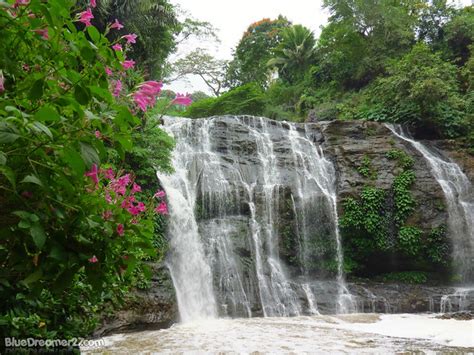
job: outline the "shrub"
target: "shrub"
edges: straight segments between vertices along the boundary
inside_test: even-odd
[[[126,154],[134,151],[137,131],[142,131],[147,126],[147,116],[142,112],[153,105],[161,88],[161,83],[153,82],[139,83],[144,80],[140,72],[125,68],[134,62],[124,62],[130,45],[121,40],[124,51],[113,50],[107,38],[87,22],[90,9],[71,17],[76,0],[32,0],[28,2],[2,2],[0,14],[0,85],[0,241],[0,258],[2,262],[0,274],[0,333],[20,336],[67,337],[85,335],[94,327],[97,315],[105,301],[118,302],[131,286],[148,274],[143,261],[158,256],[154,234],[156,219],[153,209],[157,203],[136,184],[134,171],[124,171]],[[169,160],[170,138],[160,132],[158,142],[166,143],[159,148],[157,167],[164,168]],[[166,203],[162,201],[157,212],[166,213]]]
[[[428,278],[427,273],[418,271],[408,271],[404,272],[396,272],[385,274],[382,278],[384,282],[402,282],[412,284],[422,284],[427,282]]]
[[[227,115],[225,114],[236,115],[246,114],[253,115],[260,115],[263,113],[265,106],[264,94],[260,87],[254,83],[250,83],[236,88],[216,98],[211,98],[203,99],[191,105],[184,114],[184,116],[193,118],[206,117],[218,115]]]

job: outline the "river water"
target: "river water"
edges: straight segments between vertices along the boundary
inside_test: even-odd
[[[399,352],[420,353],[444,353],[457,354],[474,352],[474,320],[467,321],[438,319],[432,314],[400,314],[396,315],[382,314],[349,314],[351,315],[299,317],[280,317],[237,319],[213,319],[187,323],[177,324],[167,329],[115,335],[102,338],[105,342],[105,346],[99,349],[81,349],[88,354],[147,353],[251,353],[255,354],[274,353],[391,353]]]

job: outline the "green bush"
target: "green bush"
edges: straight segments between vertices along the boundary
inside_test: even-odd
[[[93,26],[83,26],[74,15],[76,0],[33,0],[15,7],[12,1],[0,3],[0,46],[2,53],[0,60],[0,224],[0,257],[2,264],[0,271],[0,333],[6,335],[47,337],[68,337],[85,335],[94,328],[99,313],[108,304],[120,303],[128,290],[150,276],[145,261],[162,255],[155,232],[156,226],[164,223],[153,210],[156,204],[149,191],[140,190],[137,178],[143,173],[126,163],[127,154],[139,156],[146,137],[135,132],[143,132],[147,125],[147,115],[139,111],[135,95],[141,90],[143,77],[139,72],[123,68],[130,46],[122,39],[123,51],[113,51],[105,33],[101,33]],[[155,167],[161,169],[169,168],[169,154],[172,147],[171,138],[157,128],[154,132]]]
[[[216,98],[211,98],[203,99],[191,105],[184,114],[184,116],[192,118],[209,117],[219,115],[240,115],[244,114],[253,115],[259,115],[263,114],[265,107],[265,101],[262,89],[257,84],[251,83],[236,88]]]
[[[427,273],[418,271],[409,271],[405,272],[395,272],[386,274],[381,278],[385,282],[402,282],[412,284],[422,284],[428,282],[428,277]]]

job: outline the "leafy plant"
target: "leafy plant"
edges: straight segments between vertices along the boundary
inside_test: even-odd
[[[136,39],[133,34],[122,36],[115,44],[108,41],[107,34],[117,29],[109,23],[103,33],[89,23],[95,10],[80,11],[72,0],[32,0],[28,2],[12,1],[0,3],[0,45],[5,55],[0,56],[1,79],[0,92],[0,242],[1,269],[0,274],[0,325],[2,334],[31,335],[42,337],[68,337],[87,334],[93,327],[103,304],[119,303],[125,293],[140,280],[150,276],[144,262],[162,254],[154,234],[157,223],[163,225],[163,220],[155,214],[166,214],[166,202],[153,200],[153,192],[144,193],[126,161],[127,154],[138,154],[133,145],[141,139],[137,132],[143,132],[148,125],[147,109],[153,106],[161,89],[161,83],[144,80],[141,74],[133,70],[134,62],[126,57]],[[156,127],[155,168],[168,169],[172,140]],[[179,96],[172,103],[188,103],[188,97]]]
[[[428,277],[427,273],[418,271],[407,271],[405,272],[396,272],[385,274],[383,277],[383,281],[388,282],[403,282],[411,284],[422,284],[428,282]]]

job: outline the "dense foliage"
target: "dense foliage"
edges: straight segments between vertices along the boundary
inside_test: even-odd
[[[98,315],[121,301],[128,290],[149,277],[145,261],[159,259],[164,251],[162,235],[155,232],[162,229],[167,208],[164,194],[152,180],[155,169],[170,170],[169,157],[174,142],[148,118],[146,111],[154,105],[163,85],[155,81],[145,81],[140,73],[134,70],[134,61],[127,57],[137,39],[134,34],[110,35],[122,26],[119,21],[106,24],[103,33],[89,23],[96,13],[93,0],[88,8],[75,8],[75,0],[25,1],[0,2],[0,132],[0,295],[2,302],[0,309],[1,333],[8,336],[69,337],[88,334],[96,325]],[[189,97],[179,95],[169,104],[189,104]],[[152,149],[154,159],[137,160]],[[153,140],[152,147],[146,143],[149,138]],[[117,38],[112,44],[107,37]]]
[[[470,6],[459,9],[452,6],[445,0],[430,1],[426,0],[400,1],[325,0],[324,5],[330,14],[329,22],[322,30],[320,37],[316,41],[311,32],[300,25],[291,25],[282,16],[275,20],[264,19],[250,26],[237,46],[233,58],[227,70],[228,86],[232,91],[240,85],[253,82],[265,89],[262,114],[275,119],[294,120],[362,119],[395,122],[411,125],[415,134],[423,138],[460,138],[459,143],[471,148],[474,139],[473,70],[474,8]],[[222,113],[238,112],[238,108],[230,105]],[[200,115],[207,116],[201,107]]]
[[[394,266],[390,264],[380,264],[380,259],[389,258],[402,270],[415,271],[416,276],[421,272],[437,272],[436,278],[441,278],[449,275],[450,255],[450,244],[445,235],[444,224],[429,230],[421,230],[413,221],[413,215],[417,213],[418,203],[413,196],[411,188],[416,178],[412,169],[414,161],[405,151],[394,149],[386,153],[386,158],[395,163],[395,169],[399,170],[389,191],[373,186],[378,172],[372,168],[370,158],[365,156],[357,169],[358,173],[366,179],[366,184],[358,197],[347,197],[343,203],[343,212],[340,219],[341,232],[343,239],[345,261],[348,265],[348,272],[360,276],[370,276],[387,272]],[[395,273],[387,276],[387,280],[395,280],[412,282],[405,273]],[[416,278],[414,282],[418,283],[428,279],[424,273],[425,277]],[[375,269],[372,265],[379,265]]]
[[[252,84],[243,85],[216,98],[207,98],[193,104],[184,112],[184,116],[194,118],[204,117],[227,114],[238,114],[261,115],[265,104],[263,91],[258,85],[251,83]]]

